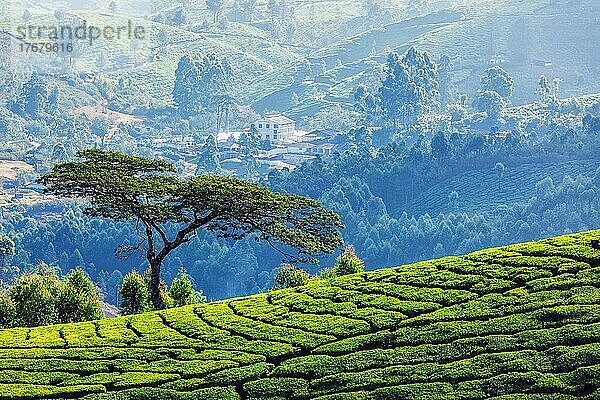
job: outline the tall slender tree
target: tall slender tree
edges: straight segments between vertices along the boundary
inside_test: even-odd
[[[174,100],[182,114],[187,117],[200,113],[213,113],[217,123],[217,129],[219,131],[223,114],[227,114],[234,101],[229,91],[232,75],[232,69],[227,61],[219,57],[214,53],[187,55],[182,57],[176,71],[176,78],[173,93]]]
[[[208,8],[213,14],[213,22],[218,22],[220,18],[220,14],[222,13],[225,3],[225,0],[206,0],[206,3]]]
[[[410,79],[409,73],[406,67],[401,61],[400,57],[396,52],[389,55],[386,67],[386,76],[379,91],[379,102],[384,116],[393,126],[397,128],[406,123],[411,119],[415,112],[413,104],[416,97],[418,89]]]

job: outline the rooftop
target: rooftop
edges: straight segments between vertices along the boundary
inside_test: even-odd
[[[270,114],[265,116],[264,120],[267,120],[273,123],[281,125],[291,124],[295,123],[295,121],[291,119],[280,114]]]

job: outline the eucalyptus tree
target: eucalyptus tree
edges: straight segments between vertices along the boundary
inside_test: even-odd
[[[437,65],[426,52],[421,52],[412,47],[402,56],[394,51],[388,57],[385,69],[385,75],[378,93],[378,101],[384,118],[392,127],[409,126],[414,125],[420,115],[437,110],[439,103],[439,75]]]
[[[234,105],[235,101],[230,93],[230,86],[233,74],[231,66],[226,59],[222,59],[214,53],[186,55],[181,58],[176,71],[176,77],[173,92],[173,98],[183,116],[188,117],[201,113],[213,113],[217,124],[217,131],[220,131],[223,115],[227,121],[230,108]]]
[[[500,67],[496,66],[485,70],[483,77],[481,79],[481,92],[494,91],[500,95],[504,100],[508,100],[512,95],[514,91],[514,80],[507,71]]]

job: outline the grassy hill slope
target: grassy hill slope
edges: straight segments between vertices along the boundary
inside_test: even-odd
[[[462,257],[453,257],[325,281],[314,282],[305,287],[208,304],[103,321],[48,327],[0,331],[0,399],[76,398],[97,399],[377,399],[597,399],[600,394],[600,252],[591,243],[600,239],[600,230],[537,242],[481,251]]]
[[[575,179],[578,175],[593,176],[595,172],[600,166],[600,160],[577,160],[565,162],[526,164],[514,166],[508,166],[501,177],[493,168],[470,171],[456,176],[429,188],[409,203],[392,210],[395,213],[406,211],[409,215],[421,215],[427,213],[431,215],[455,211],[449,199],[450,192],[456,191],[459,195],[458,212],[493,212],[499,206],[526,202],[536,195],[536,184],[547,177],[551,177],[556,184],[560,184],[567,175]]]
[[[477,91],[483,71],[493,65],[492,60],[507,70],[515,80],[515,92],[512,98],[513,104],[525,104],[535,100],[535,89],[540,75],[562,78],[561,93],[562,97],[579,96],[600,90],[593,67],[599,65],[597,43],[588,39],[598,33],[597,21],[600,10],[597,1],[545,0],[483,0],[470,2],[412,19],[397,19],[383,27],[372,29],[329,45],[310,54],[316,80],[324,83],[319,89],[327,95],[320,99],[309,99],[311,112],[338,102],[347,103],[358,83],[372,81],[371,72],[373,63],[384,63],[389,50],[404,52],[411,46],[428,51],[436,58],[446,54],[450,57],[453,92],[473,94]],[[303,88],[292,85],[287,88],[277,88],[280,93],[274,92],[255,102],[256,109],[284,106],[290,90],[299,91]],[[289,110],[292,115],[303,116],[305,111],[301,108]],[[327,72],[322,74],[319,67],[324,61],[328,67]],[[338,58],[343,63],[342,67],[337,64]]]
[[[79,53],[74,62],[77,72],[100,73],[103,79],[115,83],[122,79],[130,80],[137,88],[149,94],[156,104],[162,106],[170,104],[177,66],[180,58],[186,54],[215,52],[230,62],[234,71],[233,92],[240,101],[246,99],[248,87],[252,87],[256,76],[261,76],[296,62],[300,58],[295,52],[272,41],[264,31],[239,23],[231,23],[227,31],[222,31],[215,26],[208,30],[200,33],[142,19],[133,19],[123,15],[115,15],[100,11],[78,11],[68,11],[67,17],[87,21],[87,25],[100,27],[109,26],[119,27],[126,26],[130,20],[137,27],[142,27],[146,30],[144,39],[134,43],[128,40],[111,40],[99,39],[91,46],[77,42],[80,47]],[[46,72],[65,71],[64,61],[57,57],[37,54],[21,54],[13,50],[11,62],[13,69],[25,67]],[[58,24],[51,9],[33,9],[31,23],[35,26],[54,26]],[[6,28],[0,20],[0,30],[5,29],[15,35],[18,18],[29,7],[15,7],[11,10],[16,22]]]
[[[405,51],[411,45],[430,52],[437,58],[444,54],[451,56],[453,92],[472,94],[477,90],[482,73],[495,59],[515,78],[514,104],[525,104],[535,99],[535,90],[540,74],[562,78],[561,96],[576,96],[600,91],[596,78],[599,63],[597,42],[588,39],[599,33],[597,21],[600,11],[596,0],[526,0],[439,1],[431,13],[411,18],[406,13],[406,2],[385,2],[383,14],[369,18],[364,3],[347,0],[320,0],[294,1],[296,34],[292,42],[282,37],[276,39],[271,36],[266,0],[258,1],[252,24],[237,16],[229,5],[223,13],[232,21],[224,31],[216,24],[203,25],[213,19],[204,2],[130,1],[118,0],[116,15],[109,13],[106,4],[94,11],[76,10],[67,12],[67,17],[78,17],[98,26],[126,24],[129,19],[146,29],[147,37],[134,46],[128,41],[99,41],[92,47],[83,47],[76,61],[76,70],[83,72],[97,71],[100,63],[103,79],[115,82],[122,78],[130,79],[137,87],[149,94],[157,105],[170,104],[175,70],[180,57],[187,53],[214,51],[230,61],[235,72],[234,95],[239,102],[252,104],[257,111],[275,110],[284,111],[296,118],[308,116],[337,103],[346,104],[359,83],[372,81],[378,70],[373,64],[384,62],[389,50]],[[31,24],[44,26],[57,24],[53,11],[63,8],[59,2],[42,1],[11,4],[9,18],[0,18],[0,28],[15,33],[14,25],[19,24],[26,9],[32,13]],[[15,70],[54,67],[60,69],[52,57],[12,52]],[[184,3],[186,23],[176,27],[164,22]],[[306,57],[313,69],[307,76],[316,84],[308,85],[296,75]],[[301,105],[291,101],[294,93],[300,96]],[[162,22],[154,22],[160,16]]]

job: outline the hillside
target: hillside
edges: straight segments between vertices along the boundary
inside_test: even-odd
[[[600,254],[597,248],[600,230],[532,243],[517,245],[325,281],[314,282],[305,287],[160,312],[80,324],[0,331],[0,399],[78,398],[95,399],[410,399],[597,399],[600,394]]]
[[[569,1],[565,0],[491,1],[468,2],[415,18],[394,20],[383,27],[374,28],[336,42],[309,54],[320,90],[327,95],[319,99],[308,99],[306,104],[291,109],[290,113],[298,117],[328,106],[333,102],[347,103],[358,83],[371,82],[378,69],[372,66],[384,62],[390,49],[404,53],[411,45],[429,52],[437,59],[444,54],[451,58],[452,92],[474,94],[479,88],[480,79],[484,70],[496,64],[506,69],[515,80],[515,92],[512,98],[513,104],[526,104],[535,100],[535,88],[541,75],[562,78],[561,93],[563,97],[578,96],[600,90],[593,72],[598,64],[597,42],[586,40],[598,32],[597,20],[600,10],[595,0]],[[290,91],[302,92],[303,88],[293,84],[277,90],[252,104],[258,109],[280,106],[287,103]],[[321,63],[327,63],[327,72],[321,73]]]
[[[295,52],[272,41],[264,31],[239,23],[231,23],[228,29],[224,31],[215,26],[206,31],[188,30],[183,27],[176,27],[143,19],[132,19],[125,15],[116,15],[99,10],[95,11],[76,10],[67,12],[67,17],[87,21],[88,25],[101,26],[127,26],[129,21],[145,30],[145,39],[137,42],[135,46],[129,41],[110,41],[103,39],[97,40],[93,46],[82,45],[73,61],[77,71],[97,74],[105,80],[116,84],[121,78],[130,81],[143,92],[148,94],[157,105],[162,106],[170,104],[176,69],[180,58],[184,55],[190,53],[214,52],[227,59],[231,63],[234,73],[233,81],[234,93],[240,100],[245,99],[247,87],[253,87],[252,83],[256,76],[261,76],[287,65],[295,63],[299,57]],[[63,72],[66,68],[62,59],[43,55],[24,55],[13,52],[11,61],[14,68],[24,64],[45,72]],[[51,26],[58,23],[53,15],[55,8],[32,9],[31,24],[42,26]],[[15,7],[11,11],[16,21],[28,7]],[[0,19],[0,29],[4,28]],[[64,92],[68,98],[71,93]]]
[[[406,11],[406,2],[387,2],[379,15],[367,16],[365,5],[347,0],[293,2],[295,35],[291,41],[284,37],[272,38],[266,1],[258,1],[251,24],[229,6],[223,12],[231,21],[225,29],[210,23],[212,16],[204,2],[160,2],[143,1],[136,2],[116,1],[116,14],[112,14],[105,6],[95,10],[75,10],[66,14],[100,26],[126,23],[130,19],[147,30],[147,38],[135,46],[128,41],[114,43],[100,40],[91,48],[82,48],[75,61],[76,70],[87,73],[100,70],[102,78],[113,83],[125,78],[149,95],[156,105],[162,106],[170,104],[175,70],[180,57],[187,53],[214,51],[228,59],[234,70],[234,95],[239,102],[251,104],[257,111],[279,110],[299,119],[313,114],[336,103],[348,103],[357,84],[376,80],[378,68],[372,66],[384,62],[389,50],[405,51],[411,44],[432,53],[436,59],[443,55],[451,56],[451,75],[454,93],[475,93],[483,70],[496,62],[501,65],[515,78],[514,104],[524,104],[535,100],[535,90],[540,74],[562,78],[561,95],[567,97],[600,91],[596,80],[598,60],[597,42],[588,39],[598,32],[597,21],[600,10],[595,0],[465,1],[435,1],[429,11],[415,17]],[[57,2],[42,2],[38,5],[15,3],[11,9],[12,22],[20,21],[25,9],[32,13],[32,23],[45,26],[55,24],[54,11],[62,7]],[[14,65],[62,68],[56,60],[13,53]],[[175,11],[182,7],[187,21],[177,26],[168,22]],[[301,97],[301,104],[291,101],[294,93]],[[304,71],[306,59],[310,66],[309,72]],[[308,84],[301,78],[308,75]]]
[[[573,178],[580,176],[593,176],[595,172],[600,166],[600,160],[574,160],[576,161],[545,163],[533,163],[513,166],[507,165],[506,169],[502,175],[495,171],[493,167],[466,172],[452,177],[440,183],[433,185],[408,203],[392,209],[394,213],[406,212],[410,215],[421,215],[427,213],[431,215],[453,211],[468,212],[492,212],[502,205],[513,205],[517,203],[525,203],[536,195],[536,184],[547,177],[551,177],[556,184],[560,184],[567,175]],[[458,209],[454,208],[449,199],[450,194],[455,191],[459,194],[459,202]]]

